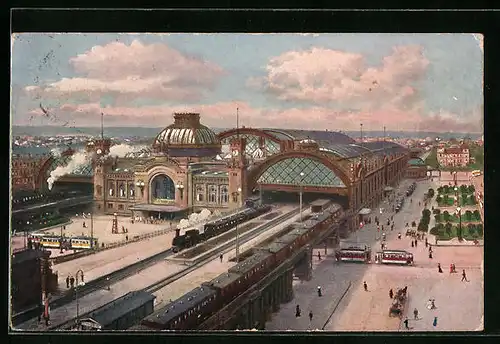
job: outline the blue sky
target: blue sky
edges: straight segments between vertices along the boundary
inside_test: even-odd
[[[350,125],[357,128],[359,120],[376,131],[387,112],[386,125],[392,129],[424,128],[429,119],[435,120],[438,125],[463,127],[469,125],[476,126],[482,113],[482,73],[483,55],[477,39],[472,34],[294,34],[67,34],[19,34],[12,38],[12,123],[16,125],[62,125],[67,122],[80,126],[97,125],[96,104],[105,109],[111,123],[129,126],[150,125],[162,120],[167,126],[171,121],[171,111],[184,109],[202,112],[203,123],[218,127],[230,118],[238,106],[250,125],[276,126],[282,123],[303,127],[299,121],[310,113],[314,123],[305,123],[311,128],[322,128],[326,125],[348,130]],[[169,84],[164,91],[155,90],[146,80],[156,78],[140,67],[163,65],[158,85]],[[110,43],[120,44],[120,54],[98,66],[95,60],[104,59],[114,49]],[[150,89],[140,92],[128,81],[130,77],[141,79]],[[105,75],[112,66],[123,69],[123,75]],[[56,118],[51,120],[40,113],[39,102]],[[365,78],[372,75],[381,77],[373,82],[374,88],[368,87]],[[79,71],[70,60],[82,54]],[[127,57],[138,65],[129,71]],[[391,119],[408,116],[407,121],[396,123]],[[37,86],[36,97],[25,90]],[[105,86],[111,82],[118,86],[111,91]],[[379,93],[371,98],[371,92],[380,85]],[[91,50],[100,46],[99,56]],[[88,79],[101,85],[91,87]],[[384,68],[384,58],[392,61]],[[65,78],[66,85],[57,84]],[[141,43],[133,48],[132,41]],[[74,92],[75,84],[80,92]],[[147,50],[153,44],[155,49]]]

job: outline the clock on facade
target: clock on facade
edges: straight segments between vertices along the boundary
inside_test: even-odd
[[[100,150],[99,148],[97,151],[97,154],[101,154],[102,152],[101,148]]]

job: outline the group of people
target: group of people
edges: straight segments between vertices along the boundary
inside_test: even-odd
[[[136,216],[131,219],[131,223],[133,224],[136,222],[138,222],[148,224],[154,224],[156,225],[161,224],[170,223],[170,227],[172,227],[172,222],[171,220],[159,219],[152,216],[151,215],[148,219],[147,217]]]
[[[73,275],[68,275],[66,279],[66,284],[68,289],[70,288],[74,288],[75,286],[75,277],[71,276]],[[84,280],[84,276],[82,272],[81,277],[83,283]]]

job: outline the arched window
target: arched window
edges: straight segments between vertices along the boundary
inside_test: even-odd
[[[158,175],[152,180],[151,184],[152,194],[152,198],[158,200],[175,200],[175,188],[174,183],[171,178],[165,175]]]
[[[115,194],[115,183],[112,181],[111,180],[108,184],[108,190],[109,196],[114,196]]]
[[[196,194],[196,198],[197,202],[203,202],[205,193],[205,189],[204,185],[200,184],[199,184],[195,186]]]
[[[220,187],[220,202],[223,203],[227,203],[229,202],[229,198],[228,187],[227,185],[223,185],[221,186]]]
[[[122,183],[124,182],[120,183],[119,188],[119,196],[122,197],[126,197],[126,192],[124,183]]]
[[[129,183],[128,185],[129,195],[130,198],[134,198],[135,196],[135,188],[133,183]]]
[[[209,202],[212,203],[216,203],[217,199],[217,186],[215,185],[209,185]]]

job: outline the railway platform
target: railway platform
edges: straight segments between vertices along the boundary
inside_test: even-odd
[[[37,331],[49,330],[62,324],[76,317],[77,304],[78,304],[80,316],[120,297],[129,292],[144,288],[168,276],[172,275],[186,267],[163,260],[162,262],[143,270],[138,273],[110,286],[109,290],[103,289],[84,296],[64,306],[56,308],[50,311],[50,320],[51,324],[47,327],[44,322],[38,323],[37,319],[33,319],[17,326],[16,329],[20,330]]]

